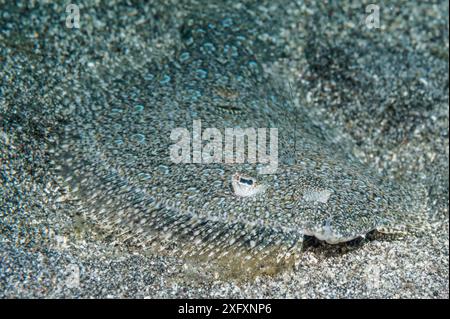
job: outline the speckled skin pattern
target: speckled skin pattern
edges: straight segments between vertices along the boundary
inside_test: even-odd
[[[56,166],[73,195],[77,197],[86,217],[94,220],[100,225],[119,232],[124,239],[140,245],[176,243],[182,247],[170,250],[172,254],[179,250],[182,255],[205,255],[212,259],[229,256],[236,246],[245,250],[237,259],[266,258],[267,249],[278,247],[275,252],[278,259],[300,249],[304,235],[315,235],[330,242],[342,242],[364,235],[373,230],[399,222],[405,217],[407,194],[385,182],[353,156],[345,146],[336,143],[313,124],[301,107],[294,106],[287,92],[273,84],[259,62],[258,41],[255,34],[258,25],[248,13],[248,7],[222,12],[188,13],[180,29],[180,43],[173,49],[173,54],[164,58],[158,66],[150,64],[136,72],[127,70],[126,86],[115,80],[120,74],[100,77],[108,82],[106,90],[97,92],[97,105],[83,105],[75,112],[55,150]],[[177,127],[191,128],[193,120],[201,119],[203,128],[277,128],[279,132],[279,165],[275,174],[258,174],[255,164],[173,164],[169,156],[170,132]],[[237,172],[248,174],[267,187],[265,192],[249,198],[239,198],[231,191],[231,177]],[[325,203],[308,199],[307,193],[324,191],[332,194]],[[135,98],[124,102],[121,97],[130,95]],[[144,99],[140,91],[150,92]]]
[[[364,24],[367,2],[240,1],[154,1],[147,3],[117,0],[101,2],[80,1],[80,29],[66,28],[66,4],[0,1],[0,297],[175,297],[433,297],[448,298],[448,13],[448,3],[383,2],[380,29],[368,29]],[[201,119],[203,128],[254,127],[279,128],[279,164],[275,174],[259,175],[254,164],[174,164],[169,160],[170,130],[181,126],[191,131],[194,119]],[[265,190],[249,198],[235,195],[230,181],[236,173],[254,178]],[[79,269],[79,285],[67,284],[69,270]],[[401,230],[393,236],[384,233]]]

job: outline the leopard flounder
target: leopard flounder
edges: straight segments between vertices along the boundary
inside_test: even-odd
[[[180,43],[164,63],[150,66],[145,75],[135,74],[135,81],[150,92],[145,100],[137,98],[134,103],[121,97],[126,96],[127,83],[112,81],[107,91],[104,105],[83,107],[67,125],[55,150],[55,162],[60,175],[80,204],[80,210],[89,219],[128,242],[144,247],[152,247],[163,253],[204,261],[207,265],[216,263],[240,273],[267,273],[293,264],[298,256],[305,234],[332,243],[344,242],[364,235],[370,231],[396,225],[404,216],[401,203],[405,200],[405,193],[379,178],[350,154],[346,147],[335,143],[330,135],[316,127],[301,108],[295,106],[287,93],[266,74],[260,60],[262,50],[257,35],[258,25],[248,27],[253,17],[244,10],[231,10],[227,13],[221,12],[198,12],[187,16],[180,31]],[[278,128],[278,167],[274,174],[259,174],[258,164],[192,163],[174,163],[170,158],[171,132],[176,128],[186,128],[192,132],[193,120],[201,120],[202,127],[216,128],[223,132],[224,128]]]

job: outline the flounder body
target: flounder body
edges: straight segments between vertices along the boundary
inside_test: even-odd
[[[256,29],[248,26],[251,19],[245,12],[233,11],[229,13],[199,13],[187,17],[180,31],[181,44],[175,47],[173,55],[164,59],[163,63],[149,63],[147,70],[130,70],[130,74],[116,74],[114,78],[103,78],[108,87],[97,95],[104,103],[84,106],[68,123],[55,153],[58,172],[80,204],[80,210],[88,218],[114,233],[123,241],[146,247],[150,246],[172,255],[196,258],[208,264],[221,264],[224,268],[253,273],[270,273],[272,269],[292,265],[301,248],[304,235],[313,236],[331,243],[344,242],[364,235],[370,231],[393,224],[399,219],[404,194],[378,177],[351,155],[346,147],[335,143],[331,135],[314,126],[304,111],[294,105],[286,92],[273,83],[260,62],[260,48]],[[203,128],[215,128],[222,132],[227,128],[276,128],[278,132],[278,160],[276,172],[269,174],[260,174],[258,163],[173,163],[169,147],[174,144],[171,134],[176,128],[185,128],[192,133],[194,121],[200,121]],[[200,137],[195,135],[189,143],[195,143]]]

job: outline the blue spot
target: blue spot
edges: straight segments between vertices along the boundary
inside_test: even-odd
[[[233,23],[231,18],[224,18],[226,19],[222,20],[222,26],[226,28],[226,27],[230,27]]]
[[[209,52],[211,52],[215,51],[215,48],[213,44],[209,42],[204,44],[205,49]]]
[[[208,72],[206,70],[202,69],[198,69],[197,71],[196,69],[196,74],[197,78],[201,79],[205,79],[207,76]]]
[[[180,61],[183,62],[189,59],[190,55],[188,52],[183,52],[180,56]]]
[[[237,47],[233,46],[231,47],[232,51],[232,55],[233,57],[237,57],[239,54],[238,55],[238,51]]]
[[[154,75],[149,73],[150,74],[146,74],[144,77],[145,80],[150,81],[154,79]]]
[[[121,139],[117,139],[113,142],[118,145],[122,145],[123,144],[123,140]]]
[[[121,111],[123,110],[116,108],[112,108],[111,110],[111,114],[115,115],[123,112]]]
[[[191,95],[191,99],[195,101],[202,96],[201,92],[197,90],[190,90]]]
[[[160,84],[164,84],[162,85],[169,83],[171,81],[171,77],[168,75],[163,75],[165,76],[161,79]]]
[[[135,106],[134,109],[136,112],[142,112],[144,108],[144,106],[139,104]]]
[[[219,84],[221,84],[226,85],[229,81],[229,77],[225,75],[218,73],[217,74],[216,72],[215,77],[217,80]]]
[[[169,174],[170,170],[169,172],[169,167],[168,167],[164,165],[160,165],[156,168],[162,173],[165,174]]]
[[[138,175],[140,178],[140,180],[144,180],[143,181],[151,179],[152,176],[150,174],[146,173],[139,173]]]
[[[137,141],[139,143],[143,143],[145,140],[145,136],[142,134],[138,134],[140,133],[136,134],[135,134],[132,136],[133,140]]]
[[[184,42],[189,46],[194,42],[194,41],[192,37],[190,37]]]
[[[227,54],[231,49],[231,54],[233,57],[237,57],[238,56],[238,52],[237,47],[228,45],[225,45],[224,48],[224,53]]]
[[[255,69],[257,66],[257,62],[255,61],[251,61],[248,63],[250,68]]]

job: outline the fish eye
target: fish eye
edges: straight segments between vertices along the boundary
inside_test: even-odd
[[[232,188],[235,195],[241,197],[246,197],[253,196],[264,191],[265,191],[265,186],[258,183],[255,178],[247,176],[243,176],[237,173],[233,175],[231,183]]]
[[[240,181],[240,183],[246,184],[251,186],[252,184],[253,186],[253,180],[244,178],[241,177],[239,181]]]

